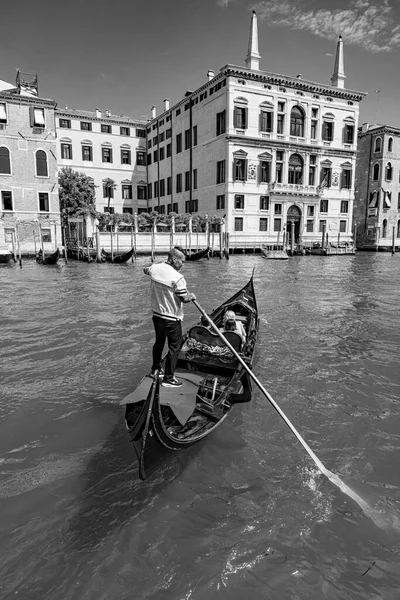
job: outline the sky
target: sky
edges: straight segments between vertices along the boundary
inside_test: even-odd
[[[150,118],[152,105],[157,106],[157,114],[163,113],[163,100],[168,97],[172,105],[181,100],[187,90],[195,90],[207,81],[207,72],[210,68],[217,73],[226,63],[245,66],[252,9],[257,11],[261,70],[292,76],[302,74],[303,79],[330,85],[338,36],[343,35],[346,79],[345,88],[369,93],[360,105],[360,122],[379,123],[400,127],[399,103],[400,95],[400,0],[192,0],[52,0],[15,0],[4,8],[0,41],[0,79],[14,84],[17,69],[38,75],[40,97],[56,99],[59,108],[66,107],[87,110],[98,108],[138,119]]]

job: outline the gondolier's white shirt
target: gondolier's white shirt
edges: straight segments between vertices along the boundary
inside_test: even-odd
[[[151,276],[151,308],[154,315],[169,320],[182,321],[184,316],[182,296],[186,296],[187,291],[185,278],[175,269],[169,264],[164,262],[160,263],[156,263],[144,269],[144,273]]]

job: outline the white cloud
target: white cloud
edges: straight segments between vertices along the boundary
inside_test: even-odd
[[[269,25],[294,29],[308,31],[320,37],[335,40],[341,34],[346,43],[358,45],[373,53],[388,52],[400,48],[400,25],[393,19],[393,9],[389,4],[389,0],[385,0],[375,3],[371,0],[350,0],[347,9],[320,9],[308,8],[306,0],[262,0],[255,5],[258,17]]]
[[[222,8],[227,8],[228,5],[231,0],[217,0],[217,5]]]

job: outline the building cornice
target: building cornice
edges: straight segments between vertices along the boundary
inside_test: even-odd
[[[12,93],[5,91],[0,91],[0,99],[10,102],[18,104],[35,105],[35,106],[42,105],[55,108],[57,107],[57,103],[55,100],[42,98],[33,96],[22,96],[18,94]]]
[[[360,102],[367,94],[367,93],[326,85],[302,79],[295,78],[288,76],[261,71],[253,71],[239,66],[227,64],[222,68],[220,73],[226,76],[231,76],[267,84],[290,87],[296,90],[304,91],[321,94],[327,96]]]
[[[400,128],[398,128],[391,126],[384,125],[380,125],[380,126],[375,127],[368,130],[364,132],[360,131],[360,128],[358,131],[358,138],[371,136],[374,135],[384,134],[385,133],[393,135],[400,136]]]
[[[95,114],[91,115],[77,110],[59,110],[61,109],[55,111],[55,116],[59,118],[71,118],[88,121],[102,123],[121,125],[126,125],[145,128],[148,123],[141,121],[136,121],[128,117],[118,117],[115,115],[111,115],[109,116],[103,115],[97,118]]]

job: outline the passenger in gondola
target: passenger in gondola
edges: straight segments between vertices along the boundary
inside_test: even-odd
[[[231,310],[227,310],[223,318],[223,327],[220,329],[222,333],[230,331],[236,332],[241,337],[243,344],[246,340],[246,333],[243,325],[240,321],[236,320],[236,316],[235,312]]]
[[[183,385],[175,376],[175,369],[177,364],[178,356],[182,343],[182,321],[184,316],[183,304],[196,299],[195,295],[188,292],[185,279],[179,272],[185,260],[185,255],[180,251],[174,248],[169,251],[166,262],[156,263],[144,268],[144,273],[151,276],[151,306],[153,314],[153,322],[156,338],[153,347],[153,361],[151,371],[152,376],[161,366],[161,362],[165,341],[168,343],[168,352],[165,363],[165,371],[162,386],[178,388]]]

